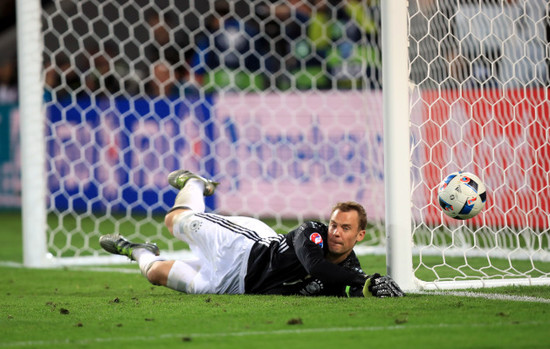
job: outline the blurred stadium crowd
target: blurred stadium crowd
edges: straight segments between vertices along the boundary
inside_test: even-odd
[[[268,91],[381,89],[381,19],[380,0],[216,0],[200,2],[183,1],[174,3],[162,0],[136,0],[130,3],[120,0],[99,2],[90,0],[64,1],[41,0],[43,10],[45,97],[47,101],[81,96],[165,96],[174,97],[214,91]],[[409,2],[410,22],[410,53],[417,58],[411,61],[411,81],[422,88],[468,88],[525,85],[545,86],[549,83],[550,59],[544,57],[544,48],[550,40],[550,24],[541,0],[524,3],[519,0],[513,0],[502,3],[496,0],[469,1],[422,0]],[[0,69],[0,101],[16,100],[15,0],[3,0],[0,4]],[[462,33],[469,22],[475,35],[466,36]],[[506,16],[513,16],[513,27],[507,26]],[[535,41],[529,36],[534,30],[540,33]],[[469,13],[471,8],[482,13],[477,16]],[[486,34],[487,25],[496,27]]]
[[[72,28],[76,33],[69,33],[65,21],[76,27],[79,19],[92,20],[89,14],[79,13],[71,17],[66,4],[43,0],[42,4],[51,21],[43,24],[45,42],[44,73],[47,100],[87,94],[116,96],[121,94],[128,95],[171,96],[198,92],[231,91],[235,90],[252,92],[266,90],[348,89],[379,88],[381,63],[380,42],[380,17],[379,0],[303,0],[246,2],[220,0],[194,5],[198,8],[186,13],[158,5],[159,1],[133,5],[142,22],[133,28],[138,44],[126,45],[128,40],[110,28],[104,37],[99,27],[97,36],[92,40],[83,39],[77,28]],[[3,86],[14,86],[16,82],[16,58],[15,53],[8,59],[3,59],[0,78]],[[15,29],[15,0],[2,1],[2,32]],[[89,0],[75,6],[82,13]],[[78,42],[79,48],[70,48],[70,38]],[[132,49],[139,52],[137,56],[127,53]],[[117,6],[122,6],[120,1],[112,1]],[[110,20],[107,14],[104,23]]]
[[[11,103],[17,101],[17,73],[16,69],[17,65],[16,59],[15,40],[15,25],[16,21],[15,14],[15,6],[16,0],[4,0],[0,2],[0,52],[3,52],[0,56],[0,103]]]

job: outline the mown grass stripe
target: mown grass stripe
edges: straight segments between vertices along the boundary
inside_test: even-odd
[[[513,295],[509,295],[493,293],[482,293],[466,291],[445,291],[425,292],[421,291],[419,292],[415,292],[416,294],[431,295],[440,295],[455,296],[476,298],[480,298],[492,300],[516,301],[525,302],[550,303],[550,299],[545,298],[524,296]]]
[[[550,322],[530,321],[532,322],[511,323],[479,323],[447,324],[407,325],[407,324],[387,326],[355,327],[310,328],[300,329],[291,329],[268,331],[249,331],[235,332],[213,333],[184,333],[160,334],[157,336],[139,336],[121,337],[95,338],[76,340],[52,340],[30,341],[24,341],[0,343],[0,347],[31,347],[50,346],[66,344],[77,345],[85,345],[101,343],[139,341],[156,341],[164,339],[181,338],[212,338],[235,337],[269,336],[292,335],[309,334],[313,333],[362,332],[376,332],[383,331],[441,329],[470,327],[500,327],[508,325],[516,328],[519,326],[550,325]]]

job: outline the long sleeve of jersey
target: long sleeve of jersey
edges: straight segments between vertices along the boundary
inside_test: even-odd
[[[346,285],[352,286],[357,285],[363,285],[366,280],[364,274],[350,270],[327,261],[324,256],[328,248],[326,240],[328,232],[327,226],[317,222],[306,222],[296,230],[292,238],[292,244],[295,250],[297,257],[308,273],[313,277],[327,283]]]

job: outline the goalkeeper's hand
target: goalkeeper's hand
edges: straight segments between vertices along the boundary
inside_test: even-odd
[[[400,288],[396,282],[389,276],[382,276],[377,273],[369,276],[363,288],[363,295],[366,297],[373,296],[381,298],[388,297],[402,297],[406,295]]]

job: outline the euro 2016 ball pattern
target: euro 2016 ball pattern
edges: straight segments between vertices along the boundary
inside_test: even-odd
[[[474,217],[482,211],[486,201],[486,189],[484,183],[475,175],[469,172],[458,171],[449,175],[439,184],[438,194],[439,204],[446,215],[453,218],[463,220],[469,219]]]

